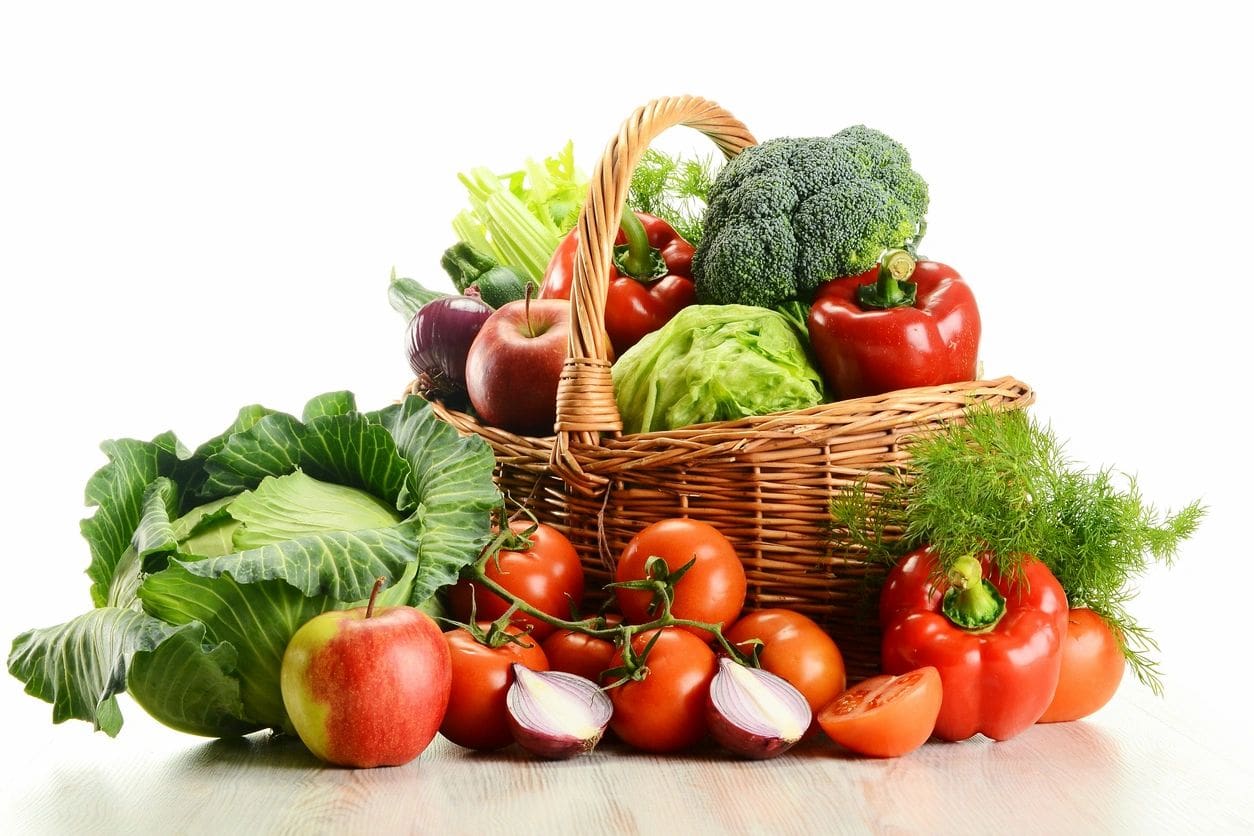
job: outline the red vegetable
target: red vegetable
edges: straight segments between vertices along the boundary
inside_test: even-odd
[[[691,633],[673,628],[665,628],[660,631],[648,631],[632,637],[631,648],[636,655],[643,654],[656,633],[657,638],[645,659],[646,670],[640,679],[627,680],[609,691],[614,710],[609,726],[621,739],[633,747],[653,752],[672,752],[695,745],[705,737],[707,730],[706,706],[710,685],[717,671],[717,660],[709,646]],[[620,647],[611,663],[617,667],[624,662],[624,652]]]
[[[1125,660],[1120,642],[1111,628],[1099,615],[1087,608],[1072,608],[1068,614],[1066,635],[1063,646],[1061,667],[1058,685],[1051,703],[1038,722],[1046,723],[1071,721],[1090,715],[1102,707],[1112,698],[1120,683],[1125,669]]]
[[[942,701],[941,680],[935,668],[925,667],[900,676],[882,675],[865,680],[851,687],[829,703],[817,716],[817,722],[834,742],[860,754],[883,758],[897,757],[915,750],[931,736]]]
[[[647,334],[662,327],[681,309],[696,302],[695,288],[691,278],[691,265],[694,248],[666,222],[651,215],[626,211],[616,243],[614,265],[610,270],[605,319],[606,329],[616,354],[620,355]],[[575,258],[579,242],[577,227],[560,244],[549,264],[540,293],[541,299],[569,299],[573,283]]]
[[[602,673],[610,668],[615,649],[613,642],[568,629],[563,629],[555,631],[543,641],[542,645],[552,670],[575,674],[599,683]],[[622,618],[615,614],[607,614],[604,619],[607,626],[621,624]]]
[[[815,715],[845,689],[846,675],[843,657],[836,644],[818,624],[802,614],[786,609],[766,609],[745,613],[724,635],[731,644],[746,653],[752,652],[752,639],[762,640],[759,657],[762,668],[785,679],[804,695]]]
[[[579,557],[570,541],[556,529],[544,524],[536,524],[528,537],[525,533],[534,526],[527,520],[517,520],[509,524],[517,539],[507,542],[497,556],[486,561],[485,576],[525,602],[552,617],[567,618],[582,601],[584,590],[584,573]],[[466,623],[471,617],[472,593],[477,620],[492,621],[504,615],[510,605],[503,598],[468,580],[461,580],[448,591],[449,606],[455,620]],[[523,628],[530,626],[532,639],[541,640],[553,632],[553,627],[526,613],[516,612],[510,620]]]
[[[730,541],[711,524],[687,518],[670,518],[651,524],[633,537],[621,555],[615,570],[615,583],[637,583],[661,574],[674,586],[670,612],[676,618],[729,625],[739,616],[745,601],[747,586],[745,571]],[[653,591],[618,587],[615,597],[626,622],[630,624],[646,624],[662,613]],[[676,629],[688,631],[707,642],[714,637],[708,630],[682,625]]]
[[[997,740],[1007,740],[1034,724],[1046,710],[1058,684],[1068,609],[1064,590],[1043,563],[1024,555],[1018,577],[1000,574],[988,555],[964,557],[955,562],[952,578],[938,577],[937,561],[927,547],[907,555],[890,573],[879,602],[883,629],[882,665],[886,674],[901,674],[926,666],[936,667],[942,680],[943,698],[934,733],[945,740],[962,740],[981,732]]]
[[[820,287],[807,319],[811,342],[826,382],[842,398],[853,398],[906,388],[937,385],[975,379],[981,321],[974,297],[967,283],[951,268],[935,261],[915,261],[902,250],[887,253],[880,265],[864,274],[831,280]]]
[[[486,645],[463,626],[443,634],[450,650],[452,666],[452,687],[447,709],[439,733],[457,745],[478,750],[492,750],[501,748],[514,742],[508,721],[507,692],[513,681],[512,664],[516,662],[532,670],[549,670],[547,659],[538,643],[526,637],[504,643],[494,648]],[[517,637],[521,632],[511,624],[506,631]],[[486,622],[478,624],[479,632],[486,631],[490,625]]]

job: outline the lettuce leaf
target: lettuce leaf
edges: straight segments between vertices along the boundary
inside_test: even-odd
[[[642,433],[810,407],[824,402],[822,378],[809,361],[806,348],[788,319],[774,310],[741,305],[696,305],[685,308],[659,330],[648,334],[615,362],[612,371],[617,402],[626,433]]]

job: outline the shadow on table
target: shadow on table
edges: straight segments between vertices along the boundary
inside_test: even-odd
[[[200,770],[208,769],[262,766],[273,769],[293,769],[306,770],[326,767],[302,743],[298,738],[292,735],[278,734],[266,731],[243,737],[224,738],[216,739],[190,750],[177,758],[177,765],[182,768]]]

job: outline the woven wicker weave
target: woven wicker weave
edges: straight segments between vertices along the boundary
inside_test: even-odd
[[[643,151],[662,130],[683,124],[703,132],[730,158],[755,141],[745,126],[713,102],[686,96],[658,99],[634,111],[608,145],[593,174],[585,207],[579,219],[580,241],[571,300],[572,328],[558,400],[555,437],[530,439],[479,424],[473,417],[435,405],[438,413],[462,432],[480,434],[496,451],[500,489],[569,536],[582,557],[591,589],[609,581],[614,560],[632,536],[651,522],[681,515],[709,521],[733,541],[745,566],[749,584],[747,607],[788,606],[816,618],[837,640],[853,675],[868,674],[878,668],[879,640],[867,599],[884,569],[863,562],[853,549],[830,541],[828,501],[836,489],[863,481],[881,486],[908,464],[907,437],[961,418],[964,409],[976,403],[993,408],[1023,408],[1033,400],[1029,386],[1010,378],[897,391],[882,395],[835,402],[803,410],[624,437],[611,382],[608,346],[603,320],[611,254],[632,172]]]

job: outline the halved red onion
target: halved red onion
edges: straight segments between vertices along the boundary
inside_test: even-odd
[[[776,757],[791,748],[805,733],[811,724],[812,713],[806,698],[786,680],[767,671],[748,667],[723,656],[719,661],[719,670],[710,685],[707,714],[711,734],[718,743],[734,753],[750,758],[761,759]]]
[[[507,693],[508,722],[515,739],[522,748],[540,757],[562,759],[591,751],[601,739],[612,713],[612,704],[604,692],[591,680],[572,674],[555,671],[533,671],[514,662],[513,667],[514,680]]]

